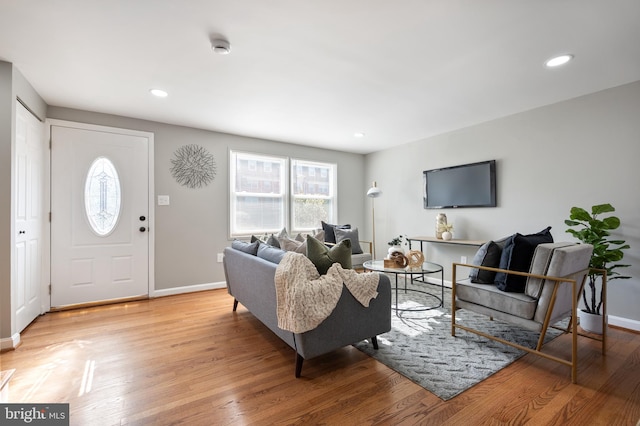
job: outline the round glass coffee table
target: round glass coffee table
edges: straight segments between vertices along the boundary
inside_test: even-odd
[[[398,267],[384,267],[384,260],[372,260],[364,262],[363,267],[365,270],[378,272],[395,275],[395,294],[396,306],[391,308],[397,311],[424,311],[438,308],[444,306],[444,275],[442,266],[432,262],[424,262],[421,267],[406,267],[402,268]],[[438,304],[429,307],[404,309],[398,308],[398,276],[401,275],[409,276],[412,283],[421,283],[428,284],[425,280],[425,275],[433,274],[440,273],[440,295],[435,294],[422,290],[407,288],[407,281],[405,278],[404,293],[410,291],[425,294],[437,300]]]

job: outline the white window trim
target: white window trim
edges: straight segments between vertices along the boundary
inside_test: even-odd
[[[229,239],[248,237],[252,235],[262,235],[265,233],[278,233],[280,229],[269,230],[265,229],[257,229],[252,232],[247,231],[242,233],[234,232],[234,223],[233,223],[236,206],[235,182],[234,177],[237,175],[235,158],[239,155],[252,156],[264,158],[269,158],[283,162],[284,172],[283,182],[284,188],[283,198],[284,226],[291,234],[299,232],[307,232],[320,228],[320,222],[316,227],[308,229],[291,229],[294,218],[294,205],[295,199],[299,198],[312,199],[310,198],[327,199],[332,199],[331,208],[331,212],[332,218],[327,219],[337,224],[338,199],[337,176],[337,163],[322,162],[289,157],[229,149],[229,180],[228,193],[229,197],[228,222],[228,233]],[[301,163],[307,165],[317,165],[324,168],[330,166],[332,173],[332,178],[330,182],[329,195],[305,195],[307,196],[294,195],[294,189],[295,181],[293,178],[294,168]],[[259,193],[259,197],[269,197],[269,194]],[[279,197],[279,195],[274,194],[273,197]],[[251,193],[243,193],[247,195],[251,195]]]
[[[235,180],[233,179],[236,175],[236,163],[235,159],[238,155],[245,156],[258,157],[264,159],[271,159],[275,161],[282,162],[282,195],[274,194],[244,192],[242,195],[249,196],[253,195],[265,198],[273,197],[274,198],[282,198],[284,204],[282,208],[283,222],[283,226],[288,229],[289,205],[289,200],[288,193],[289,189],[288,177],[289,161],[287,157],[236,150],[229,150],[229,181],[228,192],[229,198],[228,221],[228,233],[229,239],[247,237],[253,235],[263,234],[265,232],[279,232],[280,229],[267,230],[263,229],[248,230],[245,232],[235,232],[234,225],[237,193],[235,191]]]

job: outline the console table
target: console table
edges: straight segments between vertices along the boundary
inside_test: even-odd
[[[423,251],[423,243],[431,243],[448,244],[466,246],[474,246],[479,247],[486,243],[486,241],[474,240],[470,240],[454,239],[448,240],[438,239],[434,237],[420,236],[415,237],[408,237],[409,246],[410,250],[412,241],[420,241],[420,251]]]

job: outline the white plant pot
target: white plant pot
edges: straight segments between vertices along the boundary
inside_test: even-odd
[[[446,232],[442,232],[442,239],[446,241],[448,241],[452,239],[452,233],[448,231],[444,231]]]
[[[398,251],[402,253],[404,253],[404,251],[401,246],[390,246],[388,250],[388,254],[389,256],[394,252]]]
[[[588,313],[580,309],[578,311],[579,324],[582,329],[588,332],[599,334],[603,334],[603,321],[602,315]]]

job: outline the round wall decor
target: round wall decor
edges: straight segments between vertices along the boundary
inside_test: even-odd
[[[216,173],[216,164],[214,156],[201,146],[194,144],[181,146],[174,153],[174,158],[171,159],[172,166],[170,170],[172,175],[177,182],[182,185],[194,189],[206,186],[214,180]]]

